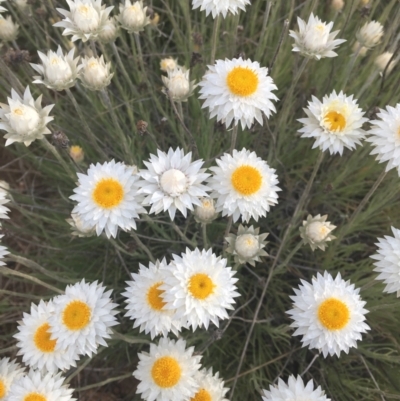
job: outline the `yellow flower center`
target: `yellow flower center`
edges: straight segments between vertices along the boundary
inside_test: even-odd
[[[47,398],[44,396],[38,393],[30,393],[24,397],[23,401],[47,401]]]
[[[24,114],[23,110],[19,108],[17,108],[13,110],[13,113],[20,116]]]
[[[212,399],[212,398],[209,392],[206,390],[202,388],[195,394],[196,395],[189,400],[192,401],[211,401]]]
[[[50,325],[48,323],[44,323],[37,329],[34,335],[34,342],[37,348],[41,351],[47,353],[53,352],[55,348],[56,344],[57,341],[50,338],[51,334],[49,330],[50,329]]]
[[[234,67],[228,74],[226,80],[229,89],[232,93],[236,95],[245,97],[249,96],[254,93],[257,89],[259,81],[257,74],[252,70],[246,67]]]
[[[84,302],[78,300],[74,300],[69,303],[65,308],[62,314],[62,320],[65,326],[70,330],[80,330],[87,326],[91,318],[91,308]]]
[[[350,314],[348,306],[340,300],[335,298],[329,298],[322,302],[318,309],[318,318],[322,325],[329,330],[339,330],[344,328],[348,323],[350,318]]]
[[[334,111],[330,111],[325,115],[324,120],[324,121],[327,125],[329,130],[332,131],[336,131],[341,132],[346,126],[346,121],[345,117],[341,113]]]
[[[87,15],[89,12],[89,7],[85,5],[82,5],[78,7],[78,9],[79,13],[83,15]]]
[[[246,196],[251,195],[255,193],[260,189],[262,182],[262,177],[259,171],[255,168],[251,166],[246,165],[242,165],[236,169],[233,173],[231,177],[231,182],[235,190],[241,194]]]
[[[151,375],[154,381],[159,387],[164,388],[169,388],[175,386],[179,382],[181,375],[181,368],[178,362],[175,358],[169,356],[165,356],[160,358],[155,361],[151,370]]]
[[[95,203],[99,206],[108,209],[118,206],[122,201],[124,197],[124,190],[120,182],[112,178],[103,179],[98,182],[92,194],[92,197]]]
[[[6,387],[4,381],[0,379],[0,399],[2,399],[6,394]]]
[[[159,282],[157,283],[156,283],[150,287],[147,293],[147,301],[151,308],[158,311],[162,310],[165,305],[165,303],[162,298],[162,293],[163,295],[164,291],[158,288],[163,284],[163,282]]]
[[[51,60],[51,64],[54,65],[58,65],[60,61],[59,57],[53,57]]]
[[[203,300],[213,293],[215,285],[211,279],[207,274],[201,273],[197,273],[190,277],[189,282],[188,288],[193,297],[197,299]]]

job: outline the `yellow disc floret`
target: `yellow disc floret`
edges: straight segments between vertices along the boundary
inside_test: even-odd
[[[62,314],[62,320],[64,325],[70,330],[80,330],[87,326],[91,318],[91,309],[86,303],[79,300],[73,300],[66,306]]]
[[[147,293],[147,301],[151,308],[155,310],[159,311],[163,309],[165,305],[165,303],[162,298],[162,293],[163,295],[164,291],[158,288],[163,284],[163,282],[159,282],[157,283],[156,283],[150,287]]]
[[[243,165],[237,168],[236,168],[231,177],[231,182],[235,190],[241,194],[246,196],[251,195],[255,193],[260,189],[262,182],[262,177],[259,171],[255,168],[251,166],[247,165]]]
[[[234,95],[245,97],[252,95],[257,89],[259,81],[257,74],[248,67],[234,67],[227,75],[226,82],[229,89]]]
[[[103,208],[110,209],[117,206],[122,202],[124,195],[124,190],[120,182],[115,179],[111,178],[101,180],[97,183],[93,192],[92,197],[95,203],[99,206]]]
[[[23,401],[47,401],[47,398],[44,396],[38,393],[29,393],[24,397]]]
[[[346,119],[344,115],[336,111],[330,111],[325,115],[324,120],[325,123],[330,131],[341,132],[343,131],[346,126]]]
[[[6,394],[6,386],[3,380],[0,379],[0,399],[2,399]]]
[[[194,397],[192,397],[190,401],[212,401],[212,398],[209,392],[206,390],[202,388],[196,393]]]
[[[179,382],[181,375],[181,368],[178,362],[175,358],[169,356],[165,356],[160,358],[155,361],[151,370],[151,375],[156,385],[162,388],[169,388],[175,386]]]
[[[350,314],[348,306],[340,300],[335,298],[329,298],[322,302],[318,309],[318,318],[322,325],[329,330],[339,330],[344,328],[348,323],[350,319]]]
[[[34,343],[39,350],[46,353],[49,353],[54,351],[56,344],[57,341],[50,338],[51,334],[49,330],[50,326],[47,322],[38,327],[34,335]]]
[[[213,293],[215,285],[212,280],[207,274],[202,273],[198,273],[190,276],[188,288],[193,297],[197,299],[203,300]]]

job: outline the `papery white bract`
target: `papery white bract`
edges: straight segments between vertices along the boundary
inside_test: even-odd
[[[6,400],[11,386],[14,380],[18,379],[20,377],[24,374],[24,369],[17,363],[9,358],[0,358],[0,400]]]
[[[306,220],[303,221],[303,225],[300,229],[300,235],[303,240],[303,244],[309,244],[312,250],[313,251],[318,248],[324,251],[328,241],[330,241],[337,238],[330,233],[337,227],[325,220],[327,220],[328,215],[321,216],[320,214],[316,215],[317,216],[308,215]]]
[[[166,95],[171,97],[171,99],[178,102],[182,102],[186,101],[193,93],[193,91],[196,86],[194,80],[190,82],[190,71],[184,67],[178,66],[173,69],[167,69],[167,76],[162,76],[162,80],[165,86],[162,90]]]
[[[80,65],[81,69],[80,72],[79,77],[83,85],[90,90],[95,91],[103,90],[107,86],[109,85],[114,74],[111,71],[111,63],[105,63],[103,56],[99,57],[87,57],[83,58]]]
[[[13,41],[17,39],[19,25],[15,23],[13,21],[11,16],[7,16],[5,19],[0,13],[0,40],[7,41]]]
[[[383,27],[379,22],[375,21],[370,21],[365,23],[361,29],[356,33],[356,37],[359,43],[364,47],[369,49],[377,45],[380,41],[384,33]]]
[[[130,0],[126,0],[120,4],[120,14],[116,17],[120,24],[122,28],[126,29],[129,33],[138,33],[144,30],[144,27],[150,24],[150,18],[146,15],[147,7],[143,7],[143,1],[141,0],[133,2],[132,4]]]
[[[6,265],[5,264],[2,259],[7,255],[9,254],[9,252],[5,246],[0,245],[0,266]],[[0,234],[0,240],[5,236],[1,234]],[[1,224],[0,226],[1,228]],[[1,241],[0,243],[1,245]]]
[[[232,14],[237,14],[240,10],[245,11],[245,6],[250,4],[250,0],[192,0],[192,6],[194,10],[200,7],[200,11],[206,11],[206,17],[211,13],[214,19],[217,15],[222,14],[224,18],[227,16],[228,12]]]
[[[10,201],[7,190],[0,186],[0,219],[7,219],[9,218],[7,214],[10,210],[8,207],[4,206],[6,204]]]

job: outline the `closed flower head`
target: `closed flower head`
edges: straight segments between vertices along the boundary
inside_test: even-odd
[[[111,63],[105,63],[103,56],[99,57],[86,57],[82,59],[81,64],[81,69],[79,77],[82,82],[83,86],[91,90],[95,91],[104,89],[105,87],[109,85],[114,74],[110,72],[111,68]]]
[[[384,34],[383,27],[379,22],[375,21],[371,21],[364,24],[362,28],[357,32],[356,37],[359,43],[363,46],[369,49],[375,46],[380,42],[383,35]]]
[[[144,1],[140,0],[133,3],[129,0],[125,0],[124,4],[120,4],[120,13],[117,17],[117,19],[123,28],[132,33],[137,33],[144,30],[144,27],[150,24],[150,18],[146,15],[147,7],[142,6]]]

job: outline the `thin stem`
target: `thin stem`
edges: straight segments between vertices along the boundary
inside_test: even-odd
[[[275,52],[270,65],[270,75],[272,71],[280,49],[284,40],[285,36],[286,37],[289,25],[289,21],[287,18],[284,22],[284,23],[280,38]]]
[[[123,74],[125,79],[125,83],[127,83],[134,94],[135,93],[137,96],[137,91],[132,82],[130,77],[129,76],[120,57],[118,49],[114,42],[112,42],[111,45],[118,64],[120,69],[121,69],[122,73]]]
[[[266,47],[267,33],[267,25],[273,1],[266,1],[266,7],[264,13],[263,19],[263,23],[260,35],[260,39],[258,43],[257,52],[256,50],[255,60],[259,61],[261,60],[259,60]]]
[[[40,140],[41,142],[48,151],[50,151],[57,160],[62,166],[66,172],[69,176],[71,178],[76,181],[76,177],[75,172],[72,172],[69,165],[68,165],[59,153],[57,149],[56,149],[45,137]]]
[[[140,40],[139,34],[138,33],[134,33],[134,37],[137,50],[138,53],[139,65],[143,75],[143,79],[146,81],[147,81],[147,77],[146,70],[144,64],[143,55]]]
[[[201,226],[202,226],[202,230],[203,246],[203,247],[206,251],[208,248],[207,230],[207,225],[206,223],[202,223]]]
[[[316,360],[319,356],[321,354],[316,354],[313,358],[312,360],[306,368],[300,375],[301,376],[302,376],[308,372],[308,371],[312,366]]]
[[[356,61],[360,53],[362,46],[363,45],[359,44],[358,45],[357,49],[351,57],[351,59],[347,69],[343,85],[342,86],[342,90],[344,91],[345,89],[352,72]]]
[[[238,131],[238,125],[234,125],[233,129],[232,130],[231,142],[229,154],[230,153],[232,154],[234,149],[235,149],[237,139]]]
[[[93,57],[97,57],[97,53],[96,46],[95,42],[92,40],[90,40],[90,45],[93,55]]]
[[[225,230],[223,239],[224,243],[224,254],[226,254],[226,250],[228,243],[227,243],[225,238],[227,237],[231,229],[233,221],[233,217],[231,216],[229,216],[226,228]]]
[[[153,263],[155,263],[156,260],[149,249],[148,248],[140,239],[135,232],[134,233],[132,230],[131,235],[134,239],[140,248],[144,251],[151,261]]]
[[[219,13],[216,18],[214,20],[213,30],[212,35],[212,39],[211,43],[212,45],[211,49],[210,62],[212,65],[215,63],[216,50],[218,41],[218,35],[221,21]]]

